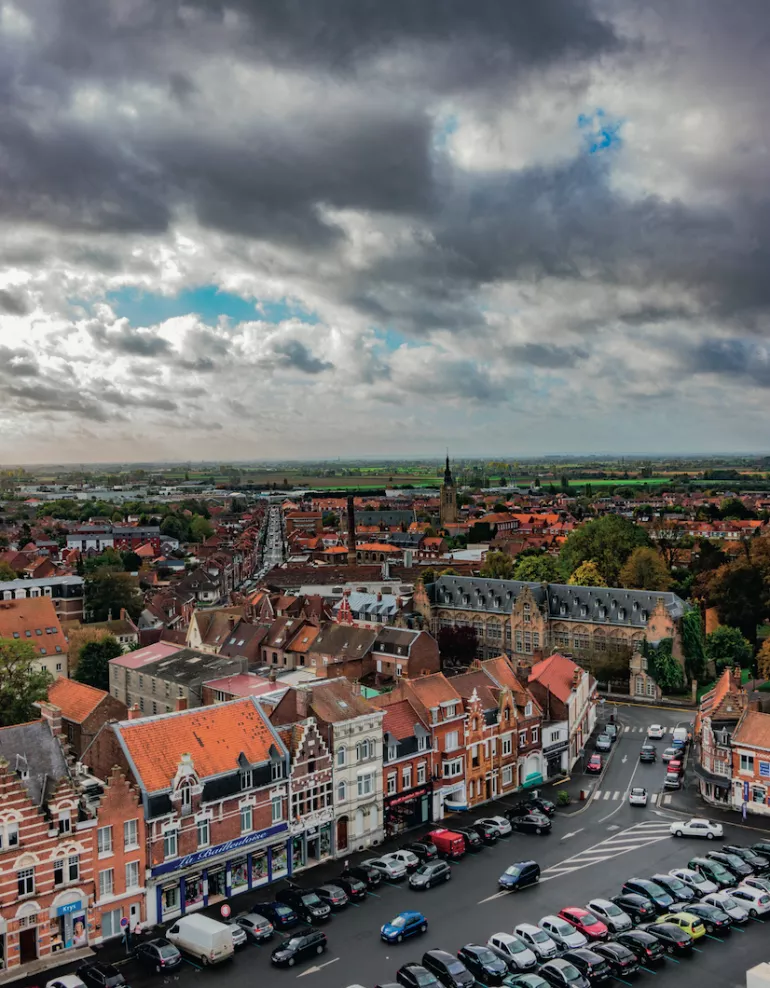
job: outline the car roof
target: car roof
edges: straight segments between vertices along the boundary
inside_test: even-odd
[[[402,917],[406,919],[411,918],[422,917],[422,915],[419,911],[409,910],[405,910],[397,914],[396,918]]]
[[[588,913],[588,910],[583,907],[577,906],[568,906],[564,907],[564,911],[568,911],[577,915],[584,915]]]
[[[524,922],[516,925],[515,930],[523,930],[528,932],[533,931],[538,931],[539,927],[531,923]]]
[[[426,951],[426,954],[432,957],[443,960],[448,959],[452,961],[456,960],[455,956],[449,952],[439,948],[434,948]]]

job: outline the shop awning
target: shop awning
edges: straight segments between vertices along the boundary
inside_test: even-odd
[[[704,781],[718,788],[729,790],[731,787],[731,779],[724,776],[717,775],[708,771],[696,762],[692,765],[696,775]]]
[[[452,812],[460,812],[469,810],[466,802],[460,801],[456,801],[448,799],[444,801],[444,808]]]

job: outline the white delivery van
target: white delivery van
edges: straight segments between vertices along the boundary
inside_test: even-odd
[[[688,732],[687,728],[683,727],[676,727],[672,733],[672,740],[686,744],[688,739]]]
[[[181,951],[199,960],[202,965],[215,964],[231,958],[234,953],[233,937],[230,927],[218,921],[201,914],[196,913],[179,918],[166,932],[167,939]]]

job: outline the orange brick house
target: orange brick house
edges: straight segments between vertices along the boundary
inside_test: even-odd
[[[288,805],[289,752],[256,699],[249,697],[219,704],[105,725],[84,758],[102,778],[117,764],[141,790],[146,828],[147,867],[147,921],[151,926],[291,875]]]
[[[434,756],[430,728],[421,718],[417,705],[410,701],[386,693],[372,698],[371,703],[386,712],[383,722],[383,793],[385,830],[387,836],[427,823],[431,816]]]
[[[741,810],[745,804],[747,813],[765,816],[770,816],[770,714],[751,709],[745,709],[732,736],[732,804],[734,809]]]
[[[80,757],[103,725],[110,719],[118,720],[127,718],[127,709],[124,703],[102,690],[64,677],[60,677],[48,688],[48,702],[60,711],[63,733],[76,758]]]

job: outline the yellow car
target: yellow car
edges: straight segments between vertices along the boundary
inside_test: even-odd
[[[684,911],[675,913],[666,914],[658,918],[656,922],[665,922],[675,924],[685,931],[695,940],[705,935],[706,931],[703,922],[699,916]]]

